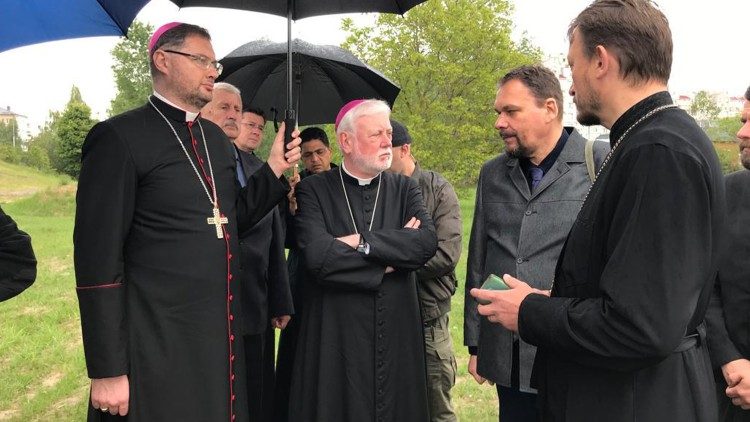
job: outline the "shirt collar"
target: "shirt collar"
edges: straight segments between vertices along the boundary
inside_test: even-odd
[[[188,122],[194,121],[198,117],[199,113],[187,111],[170,101],[162,95],[155,90],[153,92],[154,96],[172,107],[180,110],[185,112],[185,121]]]
[[[565,145],[569,136],[567,129],[563,128],[561,135],[552,151],[542,160],[538,166],[533,165],[528,158],[524,157],[519,160],[523,170],[527,173],[530,166],[540,167],[545,175],[557,160]]]

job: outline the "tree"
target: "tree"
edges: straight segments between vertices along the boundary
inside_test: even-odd
[[[703,127],[709,127],[712,122],[717,119],[719,114],[721,111],[720,107],[718,106],[714,97],[706,91],[701,90],[697,93],[690,107],[690,113],[699,123]]]
[[[738,114],[736,116],[720,118],[711,122],[710,128],[706,129],[706,132],[710,139],[714,141],[721,141],[728,142],[736,140],[736,135],[742,126],[741,118]]]
[[[149,37],[154,28],[150,25],[135,20],[129,29],[127,37],[116,44],[111,53],[115,62],[112,68],[114,74],[117,93],[115,97],[111,102],[108,114],[112,116],[143,105],[152,91],[149,63],[148,50]]]
[[[15,140],[16,147],[20,147],[19,131],[17,122],[13,116],[10,120],[6,121],[0,121],[0,144],[4,145],[13,146]]]
[[[81,100],[80,92],[77,87],[73,86],[71,92],[71,98],[56,124],[56,130],[59,141],[59,153],[62,163],[62,171],[77,179],[80,172],[81,148],[84,140],[88,132],[96,122],[91,117],[91,108]]]
[[[57,132],[57,124],[62,113],[58,111],[50,111],[48,119],[40,129],[40,131],[36,136],[32,138],[29,144],[45,152],[50,168],[58,172],[64,172],[64,164],[60,155],[59,138]]]
[[[512,40],[511,2],[506,0],[433,0],[416,7],[403,16],[381,14],[373,26],[357,27],[349,18],[342,21],[342,29],[349,34],[343,46],[387,76],[401,87],[401,92],[394,106],[394,116],[408,127],[415,141],[415,153],[424,166],[441,172],[454,183],[467,184],[475,181],[482,163],[499,152],[501,141],[493,127],[494,116],[493,105],[497,82],[503,74],[514,67],[539,61],[542,53],[523,38],[519,43]]]

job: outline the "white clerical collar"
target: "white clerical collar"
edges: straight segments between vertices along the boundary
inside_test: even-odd
[[[342,159],[341,167],[345,173],[351,177],[356,179],[358,182],[360,186],[362,186],[369,185],[377,176],[377,175],[371,178],[364,179],[359,177],[355,176],[349,172],[346,168],[344,161]]]
[[[195,112],[187,111],[170,101],[162,95],[155,90],[154,89],[153,95],[162,101],[171,106],[178,109],[183,111],[186,113],[185,117],[185,121],[188,122],[194,121],[200,113]]]

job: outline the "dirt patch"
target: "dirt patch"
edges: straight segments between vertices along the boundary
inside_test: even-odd
[[[2,421],[11,420],[13,417],[18,415],[19,411],[18,409],[9,409],[7,410],[0,410],[0,421]]]
[[[49,271],[53,273],[57,274],[69,271],[72,267],[71,259],[68,258],[64,259],[57,257],[53,257],[46,260],[45,264]]]
[[[56,372],[51,374],[42,381],[42,386],[46,388],[50,388],[54,386],[62,379],[63,375],[63,374],[59,372]]]
[[[29,307],[24,307],[19,313],[20,315],[29,316],[36,316],[44,314],[50,311],[49,310],[48,308],[44,306],[27,306]]]

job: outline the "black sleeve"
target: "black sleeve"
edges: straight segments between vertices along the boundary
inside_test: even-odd
[[[248,178],[246,186],[239,189],[237,201],[238,231],[243,232],[251,228],[273,209],[284,198],[289,189],[288,183],[284,177],[276,177],[268,164],[266,162]],[[237,185],[239,188],[239,181]]]
[[[134,163],[130,152],[114,129],[105,121],[94,126],[85,139],[82,150],[82,164],[76,200],[76,212],[74,234],[74,260],[85,356],[90,378],[103,378],[128,374],[128,345],[125,303],[127,283],[123,269],[123,246],[132,221],[136,197],[137,177]]]
[[[36,277],[36,268],[37,264],[31,243],[31,239],[29,235],[19,229],[11,217],[5,214],[0,207],[0,302],[9,299],[19,294],[31,285]]]
[[[275,317],[294,314],[294,309],[289,281],[288,271],[285,256],[283,227],[278,209],[272,209],[272,237],[269,249],[268,285],[269,291],[269,316]]]

